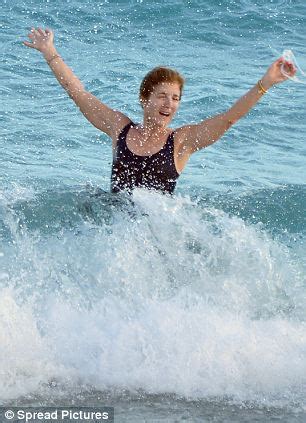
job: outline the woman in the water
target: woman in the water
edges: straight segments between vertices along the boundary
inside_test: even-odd
[[[191,124],[172,130],[169,126],[180,104],[184,82],[183,78],[177,71],[163,67],[155,68],[146,75],[140,86],[140,102],[143,109],[143,122],[135,125],[126,115],[110,108],[93,95],[87,92],[80,81],[65,63],[55,48],[53,31],[33,28],[28,36],[30,40],[23,43],[27,46],[39,50],[42,54],[59,82],[87,119],[96,127],[111,137],[113,144],[112,192],[118,192],[124,190],[130,191],[135,187],[143,187],[169,193],[173,193],[178,178],[192,154],[218,140],[229,128],[249,111],[272,86],[294,76],[296,69],[292,64],[280,58],[272,64],[262,78],[227,111],[205,120],[197,124]]]

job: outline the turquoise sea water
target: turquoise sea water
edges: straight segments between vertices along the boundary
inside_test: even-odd
[[[116,421],[216,421],[306,421],[306,261],[305,110],[306,86],[289,81],[272,89],[251,112],[214,145],[194,155],[179,180],[174,199],[138,190],[131,199],[110,196],[111,141],[87,122],[55,80],[39,53],[21,45],[31,26],[51,27],[55,32],[57,49],[88,89],[112,107],[123,111],[136,122],[142,120],[137,91],[144,74],[157,65],[176,67],[186,78],[184,96],[173,127],[204,119],[225,110],[263,75],[269,65],[286,49],[292,49],[302,69],[306,70],[306,6],[303,0],[239,1],[116,1],[1,0],[1,12],[0,195],[0,404],[53,404],[114,405]]]

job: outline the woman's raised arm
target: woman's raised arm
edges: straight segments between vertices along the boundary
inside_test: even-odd
[[[294,76],[296,70],[293,64],[287,62],[282,58],[280,58],[274,62],[273,62],[261,80],[245,94],[227,111],[211,118],[203,121],[195,125],[190,125],[182,128],[185,132],[185,136],[186,140],[185,145],[185,151],[191,154],[217,141],[228,129],[248,112],[272,86],[288,79],[282,72],[283,65],[287,75]]]
[[[57,51],[54,45],[54,32],[48,29],[45,30],[32,28],[28,36],[30,40],[22,43],[28,47],[33,48],[41,52],[58,81],[79,108],[86,118],[97,128],[114,138],[116,134],[129,120],[125,115],[117,111],[113,110],[103,103],[97,98],[86,90],[80,80],[75,76],[73,72],[65,63]]]

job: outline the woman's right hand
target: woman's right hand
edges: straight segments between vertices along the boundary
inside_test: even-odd
[[[52,30],[47,29],[43,30],[40,28],[34,29],[36,28],[31,28],[31,32],[27,35],[31,41],[32,42],[26,41],[22,43],[28,47],[36,49],[44,54],[45,53],[46,53],[50,50],[54,49],[53,40],[54,42],[54,34]]]

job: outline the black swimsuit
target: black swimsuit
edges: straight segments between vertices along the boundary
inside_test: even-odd
[[[129,130],[134,124],[131,122],[123,128],[119,135],[118,139],[112,167],[111,184],[111,188],[112,192],[116,193],[123,190],[131,191],[135,187],[143,187],[149,189],[153,189],[172,194],[175,188],[177,179],[179,175],[176,169],[174,159],[174,132],[170,133],[165,144],[159,152],[149,156],[143,156],[137,155],[128,149],[126,142],[126,138]]]

